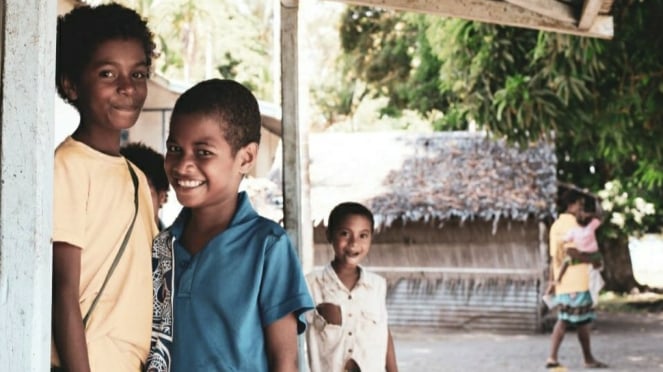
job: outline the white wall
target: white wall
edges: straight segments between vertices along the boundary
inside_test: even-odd
[[[10,51],[1,55],[2,65],[0,132],[0,259],[0,361],[1,371],[47,371],[50,363],[50,347],[52,252],[50,240],[52,229],[53,146],[54,78],[56,2],[39,0],[4,0],[0,12],[3,51]]]

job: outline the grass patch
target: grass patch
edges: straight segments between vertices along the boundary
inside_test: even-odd
[[[649,293],[619,294],[612,292],[602,292],[599,297],[598,310],[609,312],[663,312],[663,294]]]

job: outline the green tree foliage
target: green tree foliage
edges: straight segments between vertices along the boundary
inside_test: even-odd
[[[558,179],[598,192],[618,183],[626,200],[644,200],[654,202],[654,214],[625,220],[622,229],[616,229],[619,208],[610,212],[608,227],[601,229],[602,248],[607,266],[603,275],[609,289],[626,292],[637,284],[632,274],[628,246],[628,235],[649,230],[660,231],[663,221],[663,145],[663,0],[626,0],[613,5],[615,36],[613,40],[603,40],[422,15],[364,8],[352,8],[347,11],[341,33],[346,58],[357,61],[345,75],[354,84],[361,79],[373,94],[389,97],[390,109],[385,114],[398,115],[400,110],[413,109],[426,115],[439,110],[444,115],[434,123],[437,130],[466,129],[472,121],[495,135],[523,144],[539,138],[554,140],[558,159]]]
[[[428,53],[432,52],[428,41],[423,32],[426,25],[419,17],[397,12],[367,7],[349,7],[342,16],[341,35],[341,45],[345,53],[340,65],[344,67],[344,74],[349,82],[354,81],[355,93],[359,99],[366,97],[374,98],[385,96],[389,96],[389,103],[384,113],[395,116],[400,115],[402,108],[412,108],[424,113],[434,109],[439,109],[443,101],[440,97],[441,93],[436,84],[440,62]],[[368,82],[367,86],[360,81]]]
[[[403,109],[413,109],[425,114],[438,110],[445,115],[435,123],[437,130],[464,129],[473,121],[498,136],[504,136],[515,142],[524,143],[539,138],[555,139],[560,179],[598,192],[608,180],[620,179],[628,191],[657,202],[657,212],[663,205],[663,148],[660,144],[663,132],[663,1],[640,1],[630,0],[614,4],[615,36],[613,40],[604,40],[486,24],[461,20],[361,7],[349,8],[344,15],[341,38],[346,57],[356,61],[346,75],[351,81],[364,80],[373,95],[384,95],[390,98],[390,110],[383,113],[396,115]],[[651,226],[657,228],[663,224],[659,214]]]

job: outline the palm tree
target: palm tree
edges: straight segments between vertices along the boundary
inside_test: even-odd
[[[196,61],[206,60],[205,65],[210,65],[213,57],[211,50],[211,43],[213,32],[217,27],[218,18],[212,15],[222,14],[226,11],[225,0],[140,0],[145,3],[151,2],[150,12],[154,30],[159,36],[162,50],[166,57],[163,68],[168,70],[170,62],[181,68],[183,80],[188,82],[193,80],[193,69],[200,65]],[[169,52],[176,56],[168,56]]]

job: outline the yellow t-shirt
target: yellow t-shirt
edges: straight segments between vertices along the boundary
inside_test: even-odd
[[[552,225],[550,231],[550,254],[552,261],[553,273],[557,279],[564,258],[566,254],[565,252],[566,248],[573,247],[572,243],[563,244],[568,231],[579,226],[574,215],[567,213],[562,213]],[[590,264],[581,263],[579,264],[569,265],[560,283],[556,288],[555,293],[559,294],[588,291],[589,287],[589,276]]]
[[[82,249],[81,258],[80,296],[81,314],[85,315],[104,280],[127,231],[134,212],[134,187],[124,158],[109,156],[69,137],[62,142],[55,151],[53,225],[53,241],[69,243]],[[142,172],[134,166],[139,179],[139,204],[138,213],[130,239],[120,260],[97,304],[87,324],[86,336],[90,365],[93,372],[139,371],[147,356],[150,341],[152,308],[151,253],[152,238],[157,234],[147,180]],[[58,365],[57,353],[52,349],[52,361]]]

